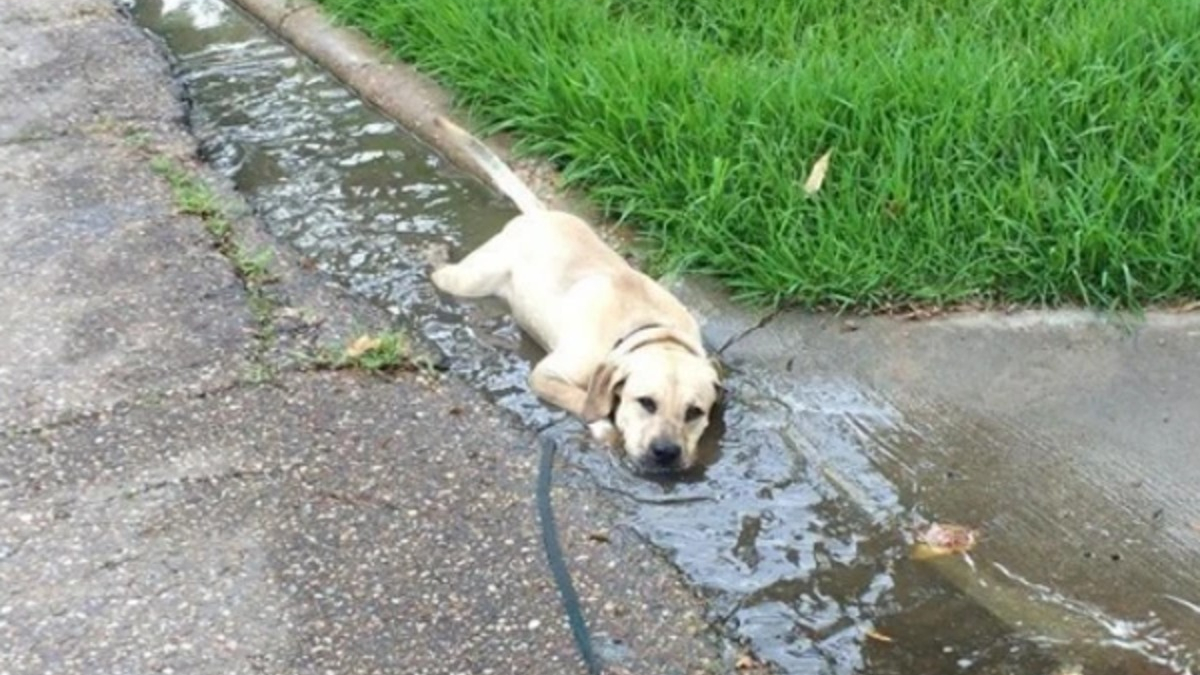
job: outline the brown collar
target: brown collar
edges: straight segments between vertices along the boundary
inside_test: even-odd
[[[663,325],[659,323],[647,323],[649,324],[644,324],[630,331],[618,339],[614,344],[612,349],[614,350],[618,349],[621,345],[629,340],[635,335],[643,331],[663,327]]]
[[[683,336],[675,329],[656,323],[642,325],[627,333],[616,341],[607,358],[611,359],[626,355],[651,344],[663,342],[671,342],[679,345],[696,356],[704,356],[703,352],[699,347]]]

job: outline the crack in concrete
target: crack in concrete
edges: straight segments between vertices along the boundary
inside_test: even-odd
[[[788,308],[784,305],[780,305],[764,316],[754,325],[741,331],[737,334],[731,337],[719,348],[715,352],[717,356],[722,356],[725,351],[751,334],[766,327]]]
[[[392,513],[398,513],[402,511],[400,507],[390,500],[376,496],[364,491],[352,494],[348,494],[340,491],[316,488],[312,491],[314,496],[331,500],[345,505],[358,507],[371,506],[379,508]]]
[[[11,147],[76,139],[123,139],[136,149],[135,143],[137,134],[149,134],[154,131],[146,126],[161,124],[161,119],[155,115],[130,114],[113,116],[106,116],[100,119],[82,120],[60,129],[29,130],[18,132],[6,138],[0,138],[0,147]]]
[[[50,132],[42,134],[21,134],[8,138],[0,139],[0,147],[4,147],[17,146],[49,142],[69,138],[72,134],[66,131],[61,132]]]
[[[0,429],[0,439],[9,438],[19,438],[34,439],[45,442],[41,435],[87,423],[109,415],[124,415],[136,408],[161,406],[173,402],[197,400],[224,393],[253,383],[239,380],[207,387],[168,394],[154,392],[115,401],[105,407],[66,412],[41,423],[30,425],[11,424]]]
[[[281,33],[286,22],[296,14],[305,9],[310,9],[300,5],[296,5],[287,8],[280,16],[278,20],[273,27],[276,32]]]
[[[106,409],[69,412],[43,423],[30,425],[11,424],[0,429],[0,439],[13,438],[20,438],[33,439],[45,442],[39,435],[93,420],[102,415],[112,412],[125,402],[119,402]]]
[[[230,480],[252,480],[262,478],[285,476],[302,463],[298,462],[290,462],[276,466],[259,469],[251,469],[231,468],[217,473],[196,475],[187,475],[134,485],[122,490],[117,494],[103,498],[103,504],[122,499],[128,500],[173,487],[182,487],[190,485],[213,485]]]
[[[280,381],[279,376],[286,375],[318,376],[336,369],[323,367],[319,361],[321,355],[316,352],[299,352],[296,360],[286,363],[271,363],[273,378],[258,380],[241,377],[219,384],[169,393],[152,392],[126,399],[116,401],[102,408],[66,412],[59,416],[41,423],[30,425],[12,424],[0,427],[0,440],[15,438],[33,439],[45,442],[40,435],[74,427],[111,415],[125,415],[138,408],[162,407],[174,403],[196,401],[255,387],[274,387],[287,391],[288,387]],[[0,484],[0,490],[12,487]]]

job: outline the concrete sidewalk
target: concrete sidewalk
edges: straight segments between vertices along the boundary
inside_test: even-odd
[[[218,179],[197,164],[164,58],[149,39],[105,0],[0,1],[0,191],[0,650],[0,673],[568,673],[580,668],[540,548],[532,500],[536,445],[473,391],[442,377],[312,371],[301,355],[387,325],[384,316],[344,295],[277,249],[270,264],[271,284],[238,276],[239,261],[218,250],[201,217],[181,214],[177,196],[151,166],[165,157],[219,187]],[[561,535],[601,651],[638,674],[712,672],[727,657],[702,619],[702,607],[671,570],[617,524],[617,514],[598,494],[575,487],[557,490]],[[256,253],[273,248],[229,191],[221,191],[232,212],[237,250]]]

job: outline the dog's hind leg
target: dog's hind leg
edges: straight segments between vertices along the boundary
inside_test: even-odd
[[[441,290],[452,295],[467,298],[477,298],[496,294],[508,281],[511,271],[512,255],[506,235],[502,232],[486,242],[459,262],[446,265],[435,270],[431,276],[433,283]]]

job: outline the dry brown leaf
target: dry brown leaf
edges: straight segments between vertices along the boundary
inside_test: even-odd
[[[886,643],[893,643],[894,639],[887,635],[873,629],[866,632],[867,637],[873,640]]]
[[[912,552],[912,558],[919,560],[968,552],[975,546],[978,536],[977,531],[960,525],[934,523],[921,534]]]
[[[378,338],[367,335],[362,335],[351,343],[345,350],[345,356],[348,358],[357,358],[370,351],[379,347],[383,342]]]
[[[807,179],[804,184],[803,188],[806,194],[810,196],[815,195],[821,188],[825,180],[832,150],[828,150],[814,164]]]
[[[1194,301],[1181,305],[1173,310],[1177,313],[1188,313],[1200,310],[1200,301]]]

